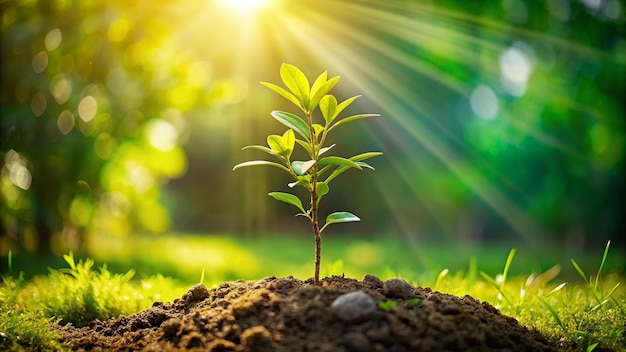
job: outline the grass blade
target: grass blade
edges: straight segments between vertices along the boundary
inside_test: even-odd
[[[504,287],[511,264],[516,252],[516,248],[512,248],[510,251],[506,261],[502,276],[501,288],[505,288]]]
[[[564,324],[559,315],[556,311],[547,301],[542,298],[538,296],[537,297],[537,298],[541,304],[545,307],[552,316],[559,326],[565,331],[566,331],[566,329]]]
[[[598,291],[597,290],[599,285],[599,279],[608,254],[609,249],[610,245],[610,241],[609,239],[605,248],[600,266],[597,273],[594,284],[594,290]]]
[[[512,306],[514,306],[513,302],[504,291],[500,284],[494,279],[489,276],[489,275],[482,271],[480,271],[480,275],[489,283],[495,288],[504,299],[504,300]]]
[[[586,276],[584,272],[576,262],[574,259],[571,259],[571,262],[575,269],[587,284],[589,285],[590,283],[589,279]]]
[[[11,278],[13,276],[12,261],[12,251],[9,251],[7,261],[8,259],[8,267]]]
[[[438,287],[439,288],[441,283],[445,277],[446,277],[449,272],[450,271],[446,268],[447,269],[443,269],[438,275],[436,279],[435,287],[434,287],[433,291],[438,291]]]

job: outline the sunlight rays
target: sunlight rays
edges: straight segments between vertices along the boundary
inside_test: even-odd
[[[359,104],[370,104],[383,115],[382,120],[370,122],[384,145],[403,152],[386,154],[398,180],[414,198],[417,211],[422,211],[442,226],[448,226],[435,200],[427,199],[420,193],[424,186],[415,185],[416,173],[425,172],[421,167],[424,152],[441,164],[441,168],[457,179],[526,241],[535,242],[544,236],[544,230],[523,209],[514,197],[518,192],[516,186],[508,181],[508,170],[501,170],[486,164],[472,147],[464,144],[465,126],[478,117],[470,103],[470,96],[477,87],[486,87],[494,96],[500,108],[488,116],[522,136],[568,154],[586,158],[570,144],[533,127],[529,121],[541,117],[543,107],[551,105],[550,86],[560,86],[559,79],[539,85],[533,81],[536,69],[522,53],[514,51],[513,37],[531,50],[541,42],[550,48],[619,62],[620,58],[611,58],[595,49],[544,34],[521,29],[504,22],[489,20],[473,14],[460,13],[417,2],[392,5],[375,2],[323,1],[319,3],[284,2],[283,6],[264,6],[264,15],[248,20],[227,14],[219,18],[207,11],[206,16],[213,20],[211,47],[217,60],[225,59],[233,71],[245,74],[255,71],[271,72],[282,62],[291,62],[304,67],[307,73],[326,68],[329,73],[342,76],[342,85],[356,86],[367,97]],[[514,115],[502,112],[517,99],[535,99],[536,111]],[[524,70],[504,70],[502,62],[504,53],[528,61]],[[392,213],[408,214],[394,211],[401,206],[395,197],[381,192]],[[503,86],[502,78],[506,73],[519,84],[519,91]],[[399,226],[411,236],[411,222],[398,218]],[[460,122],[454,126],[447,126],[442,116],[455,116]],[[514,59],[505,64],[517,65]],[[251,91],[257,92],[258,87],[251,87]]]
[[[405,85],[397,85],[397,78],[392,75],[395,70],[385,66],[402,65],[461,96],[468,96],[471,88],[468,84],[446,74],[421,61],[419,57],[382,39],[388,37],[401,40],[416,48],[442,50],[447,54],[468,61],[470,65],[477,65],[478,61],[471,52],[471,46],[476,45],[496,53],[506,49],[503,44],[476,39],[469,34],[464,34],[459,28],[449,24],[442,26],[435,22],[419,22],[412,18],[348,4],[343,8],[335,8],[340,13],[348,13],[364,21],[373,21],[380,24],[381,34],[373,36],[348,23],[333,19],[322,13],[309,12],[306,19],[286,17],[281,19],[281,25],[276,25],[277,31],[281,27],[290,28],[289,37],[281,36],[279,46],[292,49],[302,43],[311,43],[310,47],[315,49],[317,43],[322,43],[323,50],[318,50],[313,54],[352,79],[351,83],[364,89],[368,94],[368,99],[384,110],[385,118],[391,120],[396,127],[389,127],[384,123],[378,123],[392,140],[398,128],[408,134],[413,141],[424,147],[473,191],[517,232],[531,243],[541,231],[499,188],[477,172],[473,172],[461,162],[462,156],[452,150],[438,135],[450,134],[443,125],[435,130],[422,122],[421,118],[437,123],[438,105],[447,103],[444,97],[437,105],[437,95],[429,96],[430,88],[417,81],[410,82],[412,89],[408,90]],[[436,208],[429,210],[428,200],[420,201],[419,186],[415,186],[411,180],[414,176],[411,170],[419,169],[420,159],[409,155],[408,163],[413,166],[407,168],[407,160],[402,160],[395,154],[389,156],[392,167],[414,196],[436,222],[444,221]],[[396,207],[394,198],[387,198],[388,207]]]
[[[252,12],[257,11],[265,6],[267,6],[270,0],[225,0],[226,4],[233,9],[237,11],[248,13]]]

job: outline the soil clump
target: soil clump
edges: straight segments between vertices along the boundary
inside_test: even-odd
[[[155,302],[151,308],[131,316],[123,316],[105,321],[94,321],[82,328],[68,326],[59,328],[65,342],[75,351],[261,351],[325,351],[329,352],[406,351],[551,351],[555,350],[539,332],[520,325],[516,319],[503,315],[491,305],[468,296],[461,297],[435,292],[428,288],[413,287],[401,279],[390,279],[384,282],[368,274],[362,281],[336,276],[323,279],[321,285],[314,285],[312,280],[302,281],[292,277],[282,278],[270,277],[254,282],[240,281],[222,284],[218,287],[210,290],[201,284],[194,286],[181,298],[169,303]]]

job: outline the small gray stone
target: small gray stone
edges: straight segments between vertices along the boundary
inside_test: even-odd
[[[376,301],[371,297],[362,291],[355,291],[337,297],[331,304],[330,308],[334,315],[343,322],[356,324],[364,322],[370,319],[376,312]]]
[[[402,279],[396,278],[392,278],[387,280],[383,283],[382,293],[386,296],[390,298],[394,298],[407,299],[413,297],[413,287],[409,283]]]

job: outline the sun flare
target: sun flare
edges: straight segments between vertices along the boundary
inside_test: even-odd
[[[238,11],[251,13],[256,11],[266,6],[269,0],[226,0],[227,5],[231,8]]]

